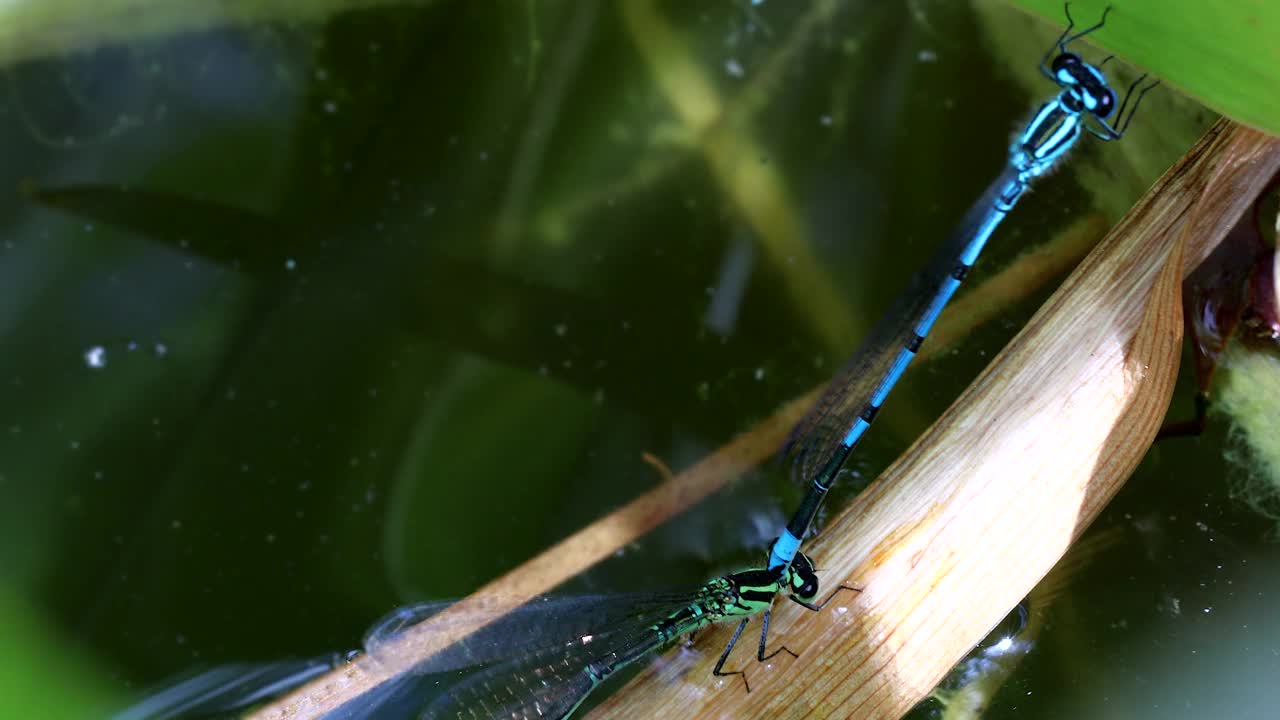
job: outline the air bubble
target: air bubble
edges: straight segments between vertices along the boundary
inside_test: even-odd
[[[105,368],[107,363],[106,350],[103,346],[97,345],[91,347],[84,352],[83,356],[87,367],[97,370]]]

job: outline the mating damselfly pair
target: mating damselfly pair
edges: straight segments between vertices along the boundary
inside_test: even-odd
[[[1068,46],[1105,24],[1109,8],[1095,24],[1076,32],[1068,10],[1068,26],[1040,61],[1041,72],[1060,89],[1014,138],[1001,173],[869,335],[809,415],[797,426],[786,448],[794,478],[809,485],[806,494],[762,566],[719,577],[690,592],[543,599],[502,614],[465,639],[422,660],[362,698],[334,710],[334,718],[384,718],[391,709],[419,718],[565,718],[572,714],[596,687],[618,672],[681,637],[714,623],[737,621],[738,625],[715,665],[712,675],[740,677],[743,691],[751,691],[745,668],[725,669],[731,652],[752,618],[759,617],[761,629],[755,658],[761,662],[796,651],[783,645],[768,646],[772,603],[781,595],[810,611],[820,611],[842,593],[856,594],[859,587],[841,584],[822,598],[814,561],[799,550],[829,489],[993,233],[1034,181],[1058,165],[1084,132],[1104,141],[1122,138],[1150,84],[1140,88],[1143,76],[1134,81],[1119,102],[1101,69],[1070,50]],[[274,664],[245,668],[243,673],[198,676],[187,681],[186,691],[154,697],[119,716],[123,720],[225,712],[293,687],[327,669],[333,663],[310,661],[298,664]],[[449,603],[431,603],[402,608],[375,625],[366,637],[365,650],[375,662],[406,633],[445,610]],[[443,692],[434,692],[435,683],[451,681]]]

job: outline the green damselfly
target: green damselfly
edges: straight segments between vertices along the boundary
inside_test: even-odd
[[[724,670],[730,654],[751,618],[760,615],[762,629],[756,657],[762,663],[782,653],[798,656],[784,645],[769,651],[766,646],[772,603],[779,593],[808,610],[820,611],[843,590],[857,591],[842,585],[818,603],[819,583],[812,560],[801,552],[782,575],[759,567],[715,578],[693,592],[542,598],[495,618],[458,617],[455,622],[485,626],[326,716],[348,720],[407,718],[431,719],[568,718],[597,687],[618,672],[684,636],[717,622],[740,621],[733,635],[714,666],[713,676],[741,676],[745,690],[751,690],[744,670]],[[154,720],[224,715],[265,699],[263,684],[269,680],[272,694],[279,695],[313,678],[320,660],[238,666],[239,674],[220,667],[157,693],[116,716],[115,720]],[[373,661],[399,666],[397,639],[452,605],[446,601],[401,607],[375,624],[365,636],[365,650]]]

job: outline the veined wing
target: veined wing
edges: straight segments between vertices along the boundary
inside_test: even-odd
[[[421,707],[461,677],[513,658],[549,657],[599,633],[603,639],[634,623],[655,623],[699,597],[699,592],[547,597],[503,613],[507,605],[497,601],[475,603],[426,629],[447,632],[462,624],[490,623],[476,633],[413,666],[410,670],[326,715],[326,720],[388,720],[417,717]],[[183,675],[114,716],[111,720],[166,720],[228,717],[283,695],[338,666],[354,654],[338,654],[310,659],[225,665]],[[455,604],[447,601],[414,604],[396,610],[374,625],[366,635],[366,650],[374,661],[394,661],[398,637]]]
[[[781,453],[791,459],[793,480],[808,483],[820,474],[836,453],[841,451],[843,441],[857,417],[869,407],[870,401],[890,374],[902,348],[915,340],[916,329],[945,281],[951,274],[980,227],[989,224],[997,198],[1018,175],[1008,167],[969,210],[959,227],[935,252],[923,270],[915,275],[906,290],[899,295],[890,309],[879,321],[813,407],[792,431]]]
[[[170,720],[178,718],[217,717],[237,712],[279,696],[342,664],[347,658],[341,654],[308,659],[257,663],[229,664],[186,675],[168,683],[139,702],[113,716],[112,720]]]
[[[576,709],[595,688],[615,672],[649,655],[683,634],[699,628],[719,617],[695,613],[682,613],[688,605],[647,606],[640,608],[622,603],[617,608],[622,611],[620,621],[611,626],[597,628],[596,632],[519,655],[510,655],[469,675],[426,706],[418,717],[423,720],[554,720],[566,717]],[[659,632],[656,626],[678,613],[679,620]]]
[[[540,598],[513,609],[499,598],[472,600],[460,612],[442,613],[454,603],[434,602],[408,605],[395,610],[373,625],[364,637],[365,649],[372,659],[390,666],[404,665],[402,638],[412,634],[448,634],[462,628],[478,627],[475,631],[412,666],[412,674],[438,674],[508,660],[516,655],[528,655],[570,644],[628,624],[637,619],[654,623],[676,609],[687,606],[700,598],[701,592],[690,592],[555,596]]]

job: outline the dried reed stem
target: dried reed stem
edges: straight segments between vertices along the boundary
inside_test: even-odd
[[[860,594],[847,593],[823,613],[809,613],[779,601],[770,638],[800,652],[797,661],[783,655],[766,667],[754,662],[754,642],[742,642],[727,666],[747,669],[753,692],[746,694],[736,677],[714,684],[709,671],[732,628],[720,628],[697,638],[703,656],[687,672],[688,682],[675,683],[654,663],[591,717],[632,718],[897,718],[918,702],[1048,571],[1120,487],[1144,455],[1165,414],[1177,372],[1181,333],[1180,285],[1185,273],[1209,252],[1280,165],[1280,141],[1222,120],[1146,195],[949,410],[910,449],[809,545],[829,588],[845,582],[863,588]]]

